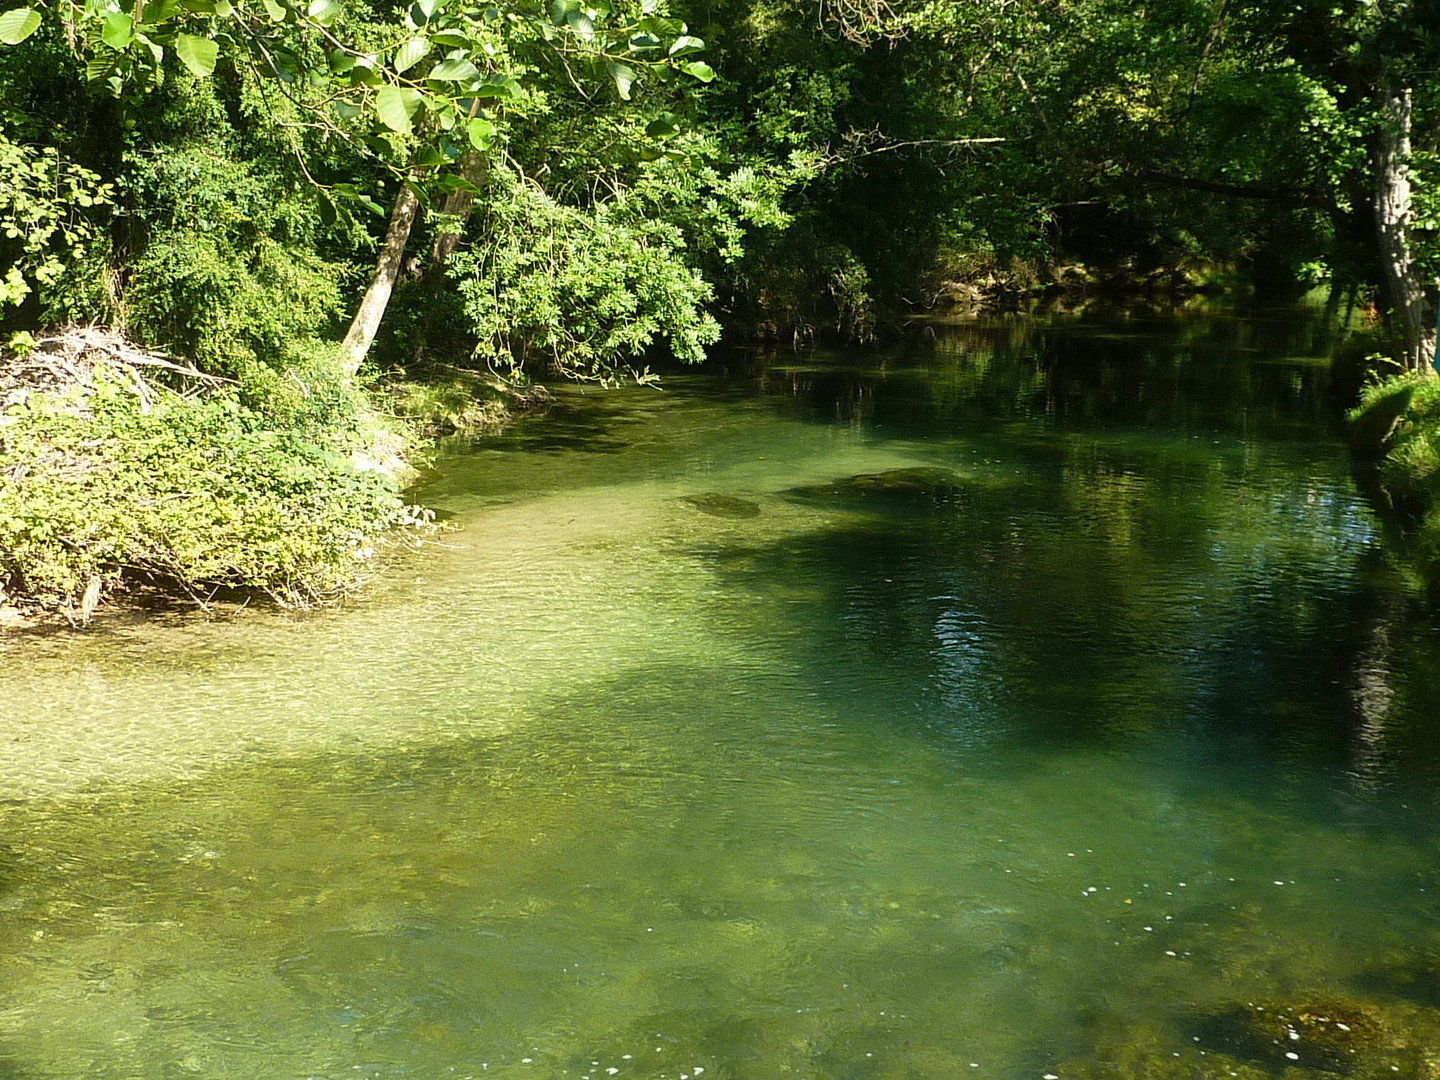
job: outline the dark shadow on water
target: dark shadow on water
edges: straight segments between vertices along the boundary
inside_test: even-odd
[[[1287,309],[1259,319],[1253,313],[1201,312],[1179,317],[1088,319],[989,319],[933,328],[908,345],[873,358],[869,366],[857,366],[853,356],[778,353],[753,359],[755,384],[762,395],[817,423],[862,423],[884,433],[907,438],[947,434],[959,428],[977,432],[1018,421],[1038,421],[1051,431],[1087,432],[1118,428],[1160,428],[1210,436],[1309,440],[1319,431],[1337,435],[1341,411],[1332,398],[1327,358],[1335,339],[1310,312]]]
[[[1423,953],[1382,965],[1372,966],[1352,980],[1357,990],[1382,999],[1403,1000],[1428,1008],[1440,1009],[1440,957],[1430,953]]]

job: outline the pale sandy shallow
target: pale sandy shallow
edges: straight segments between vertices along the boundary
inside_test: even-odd
[[[534,695],[644,667],[659,657],[694,665],[765,663],[711,623],[712,572],[694,553],[740,537],[760,543],[821,528],[837,515],[776,497],[783,486],[828,481],[838,475],[918,464],[903,454],[827,444],[823,456],[743,465],[719,475],[587,487],[503,505],[462,507],[456,530],[395,561],[358,602],[309,616],[248,610],[216,621],[182,620],[47,637],[0,636],[0,789],[7,798],[63,795],[97,783],[195,776],[219,764],[251,756],[444,740],[524,722]],[[682,500],[684,493],[732,489],[762,504],[761,516],[737,521],[705,515]]]

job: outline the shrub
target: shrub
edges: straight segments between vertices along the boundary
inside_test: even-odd
[[[188,396],[151,385],[141,394],[114,369],[97,366],[88,391],[78,387],[57,393],[31,393],[0,418],[0,588],[43,608],[86,616],[100,593],[126,582],[146,581],[198,597],[221,586],[261,590],[285,604],[304,605],[335,596],[356,582],[370,553],[371,538],[398,520],[402,511],[395,476],[364,461],[365,438],[357,429],[287,430],[245,404],[234,390]]]

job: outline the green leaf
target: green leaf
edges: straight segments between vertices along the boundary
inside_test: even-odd
[[[286,8],[274,0],[262,0],[265,11],[272,22],[281,23],[285,21],[287,13]]]
[[[642,18],[637,25],[638,30],[650,33],[662,38],[684,34],[686,30],[686,24],[680,19],[656,17]]]
[[[682,119],[675,114],[666,112],[658,115],[646,126],[646,136],[657,139],[668,139],[679,133],[682,128]]]
[[[632,87],[637,78],[636,72],[627,65],[609,61],[606,66],[609,73],[616,83],[617,91],[622,100],[630,100]]]
[[[137,33],[134,38],[149,50],[154,62],[157,66],[162,63],[164,55],[164,51],[163,47],[142,33]]]
[[[715,76],[713,69],[706,63],[702,61],[693,61],[680,65],[680,69],[694,78],[705,83],[711,82]]]
[[[17,45],[26,39],[38,29],[41,23],[41,16],[32,8],[26,7],[8,11],[0,15],[0,41],[7,45]]]
[[[216,4],[210,0],[180,0],[179,6],[183,9],[194,14],[209,15],[216,15]]]
[[[549,13],[554,26],[564,26],[570,13],[579,7],[575,0],[551,0],[549,7]]]
[[[86,62],[85,69],[87,81],[98,82],[107,78],[114,71],[115,60],[107,57],[95,57]]]
[[[632,51],[637,52],[655,50],[662,46],[660,39],[649,33],[639,33],[631,37],[628,42],[628,48]]]
[[[343,13],[343,4],[338,0],[312,0],[308,9],[308,14],[311,19],[322,26],[328,26]]]
[[[340,49],[334,49],[327,56],[328,67],[332,74],[338,75],[349,71],[356,66],[356,57]]]
[[[705,50],[705,45],[702,39],[686,35],[682,35],[675,40],[668,52],[671,57],[677,57]]]
[[[520,97],[521,92],[518,82],[512,77],[495,74],[486,77],[484,81],[473,91],[473,97],[482,98],[503,98],[516,99]]]
[[[416,37],[411,39],[397,49],[393,64],[395,71],[401,73],[418,63],[428,52],[430,48],[430,43],[428,39],[423,37]]]
[[[318,195],[318,207],[321,223],[327,227],[333,226],[337,220],[337,213],[334,203],[321,191]]]
[[[444,30],[431,35],[431,40],[436,44],[445,48],[461,48],[469,50],[475,47],[475,43],[467,34],[457,30]]]
[[[130,16],[122,12],[111,12],[105,16],[101,32],[101,39],[104,44],[117,51],[123,51],[133,39],[132,21]]]
[[[476,117],[469,120],[467,124],[467,132],[470,143],[476,150],[485,150],[489,148],[496,128],[493,123],[484,117]]]
[[[410,125],[410,113],[414,105],[406,99],[406,92],[396,86],[387,84],[381,87],[379,94],[374,95],[374,110],[386,127],[403,135],[409,135],[413,129]],[[414,90],[409,92],[418,100],[419,96]]]
[[[360,106],[352,102],[337,98],[334,102],[334,106],[337,116],[341,119],[347,121],[353,120],[359,116],[363,110]]]
[[[141,24],[153,27],[157,27],[176,14],[180,8],[180,0],[152,0],[143,7],[143,17]]]
[[[211,39],[189,34],[178,34],[175,43],[176,54],[183,64],[198,78],[207,78],[213,74],[218,56],[218,44]]]
[[[475,65],[467,60],[450,59],[443,61],[435,66],[427,76],[429,80],[465,82],[479,79],[479,72]]]
[[[577,10],[567,11],[566,20],[567,24],[572,31],[583,40],[587,42],[592,41],[595,35],[594,26],[587,14]]]
[[[441,173],[434,178],[433,187],[437,192],[444,193],[460,190],[466,191],[472,194],[480,194],[481,190],[478,186],[452,173]]]

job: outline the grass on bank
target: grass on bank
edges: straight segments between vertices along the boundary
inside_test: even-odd
[[[1375,492],[1414,537],[1417,554],[1432,567],[1440,567],[1440,378],[1428,371],[1417,371],[1372,380],[1362,388],[1359,402],[1348,414],[1352,443],[1360,457],[1372,463]]]

